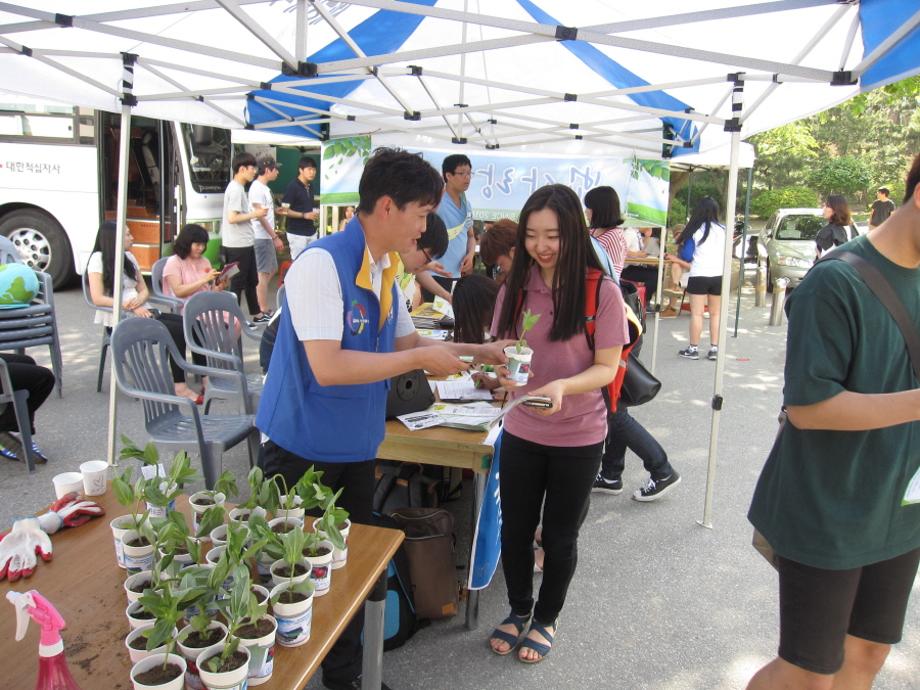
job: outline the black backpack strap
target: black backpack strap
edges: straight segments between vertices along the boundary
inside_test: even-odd
[[[820,261],[833,260],[839,260],[847,263],[855,269],[869,289],[889,312],[896,323],[905,341],[914,374],[917,380],[920,381],[920,333],[903,303],[882,273],[872,264],[862,257],[850,251],[837,250],[823,257]]]

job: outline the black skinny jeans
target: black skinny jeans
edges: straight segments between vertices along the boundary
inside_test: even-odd
[[[247,247],[222,247],[227,263],[238,262],[239,272],[231,279],[230,288],[240,302],[242,293],[245,293],[250,315],[255,316],[261,313],[258,301],[256,290],[258,279],[255,251],[253,246]]]
[[[590,492],[600,464],[604,442],[580,447],[552,447],[526,441],[505,431],[502,436],[500,456],[500,483],[502,518],[502,564],[511,608],[518,615],[527,616],[533,610],[535,620],[545,625],[552,625],[563,607],[569,584],[575,572],[577,561],[577,540],[580,527],[587,514]],[[535,608],[533,594],[533,537],[541,518],[542,507],[542,544],[545,553],[542,582]]]
[[[271,441],[267,441],[261,448],[259,463],[266,477],[270,477],[279,474],[283,476],[288,486],[292,487],[313,464],[317,471],[323,471],[323,483],[334,491],[345,487],[338,504],[348,511],[352,522],[369,525],[374,524],[372,512],[375,483],[374,468],[375,460],[359,462],[331,463],[305,459],[278,446]],[[339,638],[322,662],[323,676],[326,680],[349,682],[361,674],[362,652],[361,636],[364,620],[364,607],[360,607]]]
[[[656,481],[670,476],[673,471],[666,452],[659,442],[635,419],[629,414],[628,407],[620,404],[616,412],[608,414],[608,429],[607,442],[602,461],[601,473],[607,480],[620,479],[625,467],[625,455],[627,448],[633,451],[642,461],[645,469]]]
[[[35,412],[47,398],[55,386],[55,377],[51,370],[36,364],[30,356],[11,353],[0,353],[0,357],[6,362],[13,390],[29,390],[27,405],[31,433],[35,435],[34,418]],[[14,406],[10,403],[5,405],[0,416],[0,431],[10,431],[18,429]]]

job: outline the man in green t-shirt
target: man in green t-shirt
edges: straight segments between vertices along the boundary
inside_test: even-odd
[[[900,641],[908,599],[920,561],[920,394],[902,334],[891,316],[850,265],[838,260],[816,264],[790,298],[784,400],[789,418],[767,460],[754,493],[748,518],[775,549],[779,574],[780,638],[778,656],[751,679],[748,690],[784,688],[870,688],[894,643]],[[916,323],[920,323],[920,154],[908,174],[904,203],[877,229],[842,246],[879,268]]]

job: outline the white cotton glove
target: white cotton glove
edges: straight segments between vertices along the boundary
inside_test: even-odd
[[[16,581],[23,577],[29,577],[32,573],[37,564],[37,556],[41,556],[43,561],[50,561],[52,557],[52,546],[50,538],[42,529],[38,520],[34,518],[26,518],[15,522],[11,531],[0,539],[0,581],[7,578],[11,581]]]
[[[93,517],[104,515],[104,509],[96,503],[86,500],[78,500],[76,493],[71,493],[58,500],[49,507],[49,511],[37,517],[42,530],[48,534],[53,534],[63,527],[77,527],[88,521]]]

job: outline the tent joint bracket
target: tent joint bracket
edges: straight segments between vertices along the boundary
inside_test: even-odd
[[[723,404],[724,400],[721,395],[714,395],[711,402],[711,406],[713,410],[717,411],[721,411]]]
[[[830,82],[831,86],[846,86],[858,84],[858,79],[854,78],[852,70],[840,70],[833,73],[832,81]]]
[[[560,41],[577,40],[578,29],[575,27],[566,27],[561,25],[557,25],[555,31],[555,38]]]
[[[287,76],[316,77],[318,73],[318,66],[316,63],[303,61],[298,61],[296,70],[284,61],[281,66],[281,71],[283,75]]]
[[[69,28],[73,27],[74,15],[67,15],[59,13],[56,13],[54,17],[54,21],[56,25],[63,27]]]

